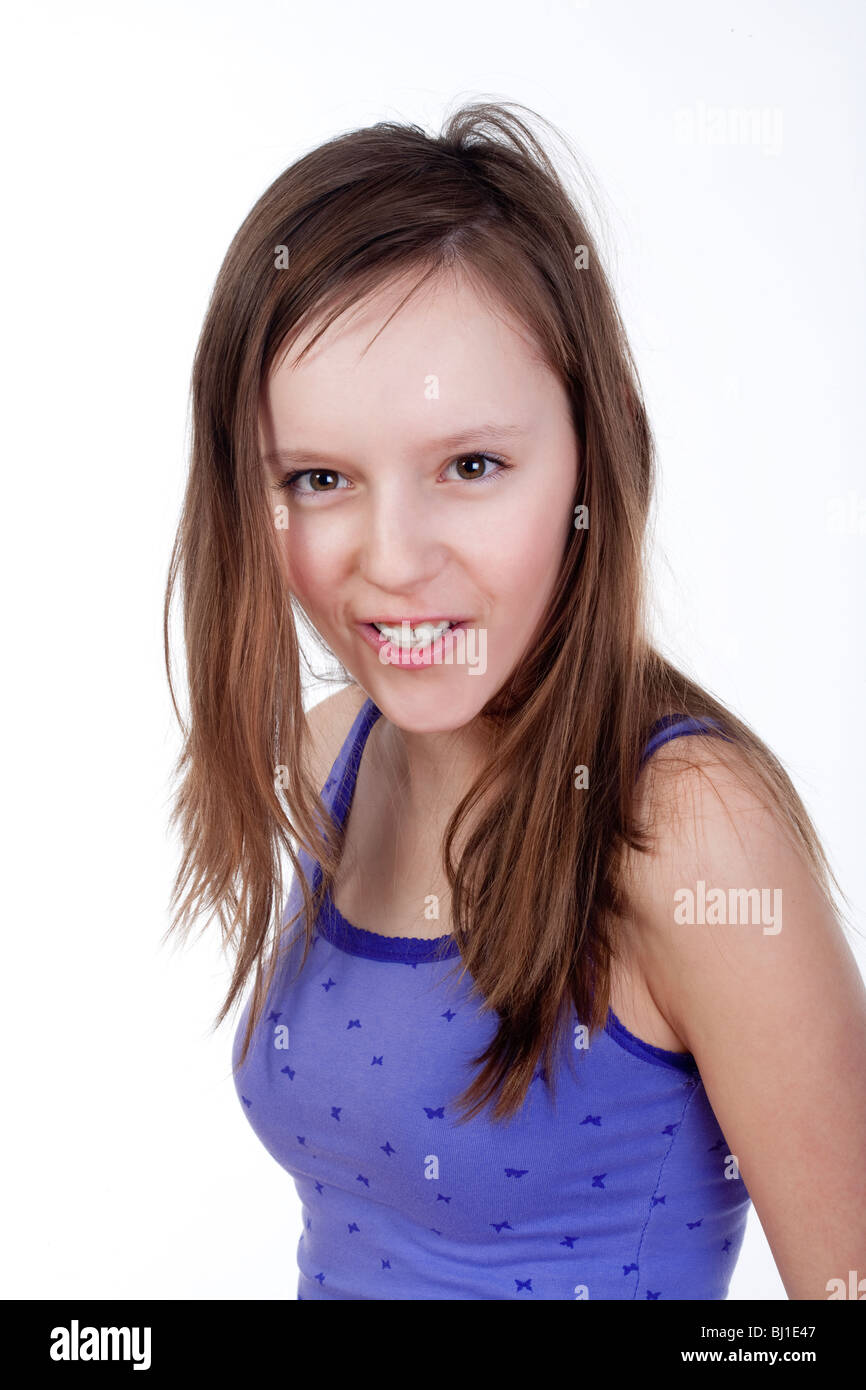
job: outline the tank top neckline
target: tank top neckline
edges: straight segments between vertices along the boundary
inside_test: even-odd
[[[452,959],[460,953],[453,932],[437,937],[387,936],[355,925],[345,918],[327,891],[317,923],[318,931],[336,947],[351,954],[379,961],[404,962],[413,966],[421,963]],[[363,751],[370,733],[381,712],[369,695],[358,713],[341,751],[348,750],[332,802],[332,811],[340,826],[344,824],[353,798]],[[657,721],[642,754],[641,766],[660,743],[684,733],[689,733],[700,727],[699,721],[668,714]],[[339,757],[323,790],[323,795],[334,785],[334,772],[340,761]],[[317,862],[314,867],[314,891],[321,878],[321,867]],[[663,1049],[656,1049],[661,1056],[680,1057],[690,1054],[670,1053]],[[717,726],[716,720],[709,719],[704,721]],[[618,1027],[627,1030],[611,1015]]]
[[[452,932],[432,939],[407,936],[388,936],[355,926],[339,910],[327,891],[316,924],[318,933],[338,949],[351,955],[376,961],[402,963],[415,967],[422,963],[452,959],[460,953]],[[370,732],[381,711],[369,696],[358,714],[344,745],[348,752],[332,803],[333,814],[342,827],[351,804],[363,750]],[[699,1074],[694,1054],[663,1049],[632,1034],[609,1007],[604,1030],[628,1052],[641,1059],[673,1067],[694,1078]],[[668,738],[690,731],[694,721],[676,721],[690,724],[688,729],[671,727],[668,716],[654,727],[666,724]],[[321,866],[314,863],[313,891],[321,881]],[[322,794],[331,788],[335,780],[333,770]],[[649,743],[645,755],[651,751]]]

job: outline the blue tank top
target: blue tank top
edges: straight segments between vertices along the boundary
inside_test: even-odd
[[[611,1013],[591,1044],[574,1013],[559,1058],[554,1103],[538,1069],[522,1107],[509,1122],[491,1122],[486,1109],[466,1124],[455,1125],[453,1102],[477,1072],[471,1065],[496,1032],[496,1015],[477,1015],[468,977],[445,984],[458,952],[453,938],[389,937],[350,925],[328,897],[318,918],[315,940],[299,978],[302,918],[292,928],[243,1068],[236,1067],[250,1007],[248,999],[232,1043],[235,1086],[247,1118],[261,1142],[293,1179],[302,1205],[302,1232],[297,1246],[298,1300],[425,1300],[724,1299],[742,1242],[750,1201],[710,1104],[693,1055],[664,1050],[637,1038]],[[367,736],[381,710],[368,698],[354,722],[321,795],[342,825],[349,809]],[[706,724],[667,716],[656,725],[642,760],[662,743],[684,734],[717,732]],[[308,881],[317,887],[321,868],[302,850],[298,856]],[[295,879],[282,917],[285,925],[303,901]]]

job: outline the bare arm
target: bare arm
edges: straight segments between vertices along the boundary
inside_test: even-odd
[[[800,851],[792,846],[779,820],[714,757],[708,740],[688,740],[701,745],[698,769],[686,770],[662,749],[647,789],[658,839],[655,854],[630,859],[629,880],[636,917],[635,934],[643,967],[659,1008],[697,1061],[707,1094],[754,1204],[790,1299],[828,1299],[828,1281],[866,1276],[866,989],[837,917],[812,880]],[[768,889],[761,913],[740,911],[733,924],[731,890]],[[724,889],[725,909],[706,907],[699,922],[702,881],[705,901],[712,888]],[[689,901],[686,889],[694,894],[693,922],[687,922]]]

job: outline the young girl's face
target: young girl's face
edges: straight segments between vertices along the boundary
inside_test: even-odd
[[[260,439],[272,486],[295,474],[292,485],[270,494],[281,518],[277,532],[289,588],[324,640],[389,721],[410,732],[443,732],[465,727],[505,682],[536,633],[571,534],[580,454],[566,393],[558,378],[541,362],[534,341],[505,306],[495,312],[463,276],[444,275],[417,291],[369,347],[369,342],[412,282],[393,282],[334,323],[301,365],[290,362],[315,329],[312,324],[278,363],[263,392]],[[395,643],[379,651],[381,640],[371,623],[423,619],[461,620],[462,631],[434,642],[424,660],[403,652]]]

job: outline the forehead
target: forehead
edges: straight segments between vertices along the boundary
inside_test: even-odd
[[[281,348],[263,391],[263,402],[271,427],[321,425],[331,416],[410,413],[458,411],[490,412],[533,400],[559,387],[536,339],[506,302],[456,268],[433,276],[411,294],[419,274],[393,279],[341,314],[300,362],[296,360],[324,320],[320,313]]]

